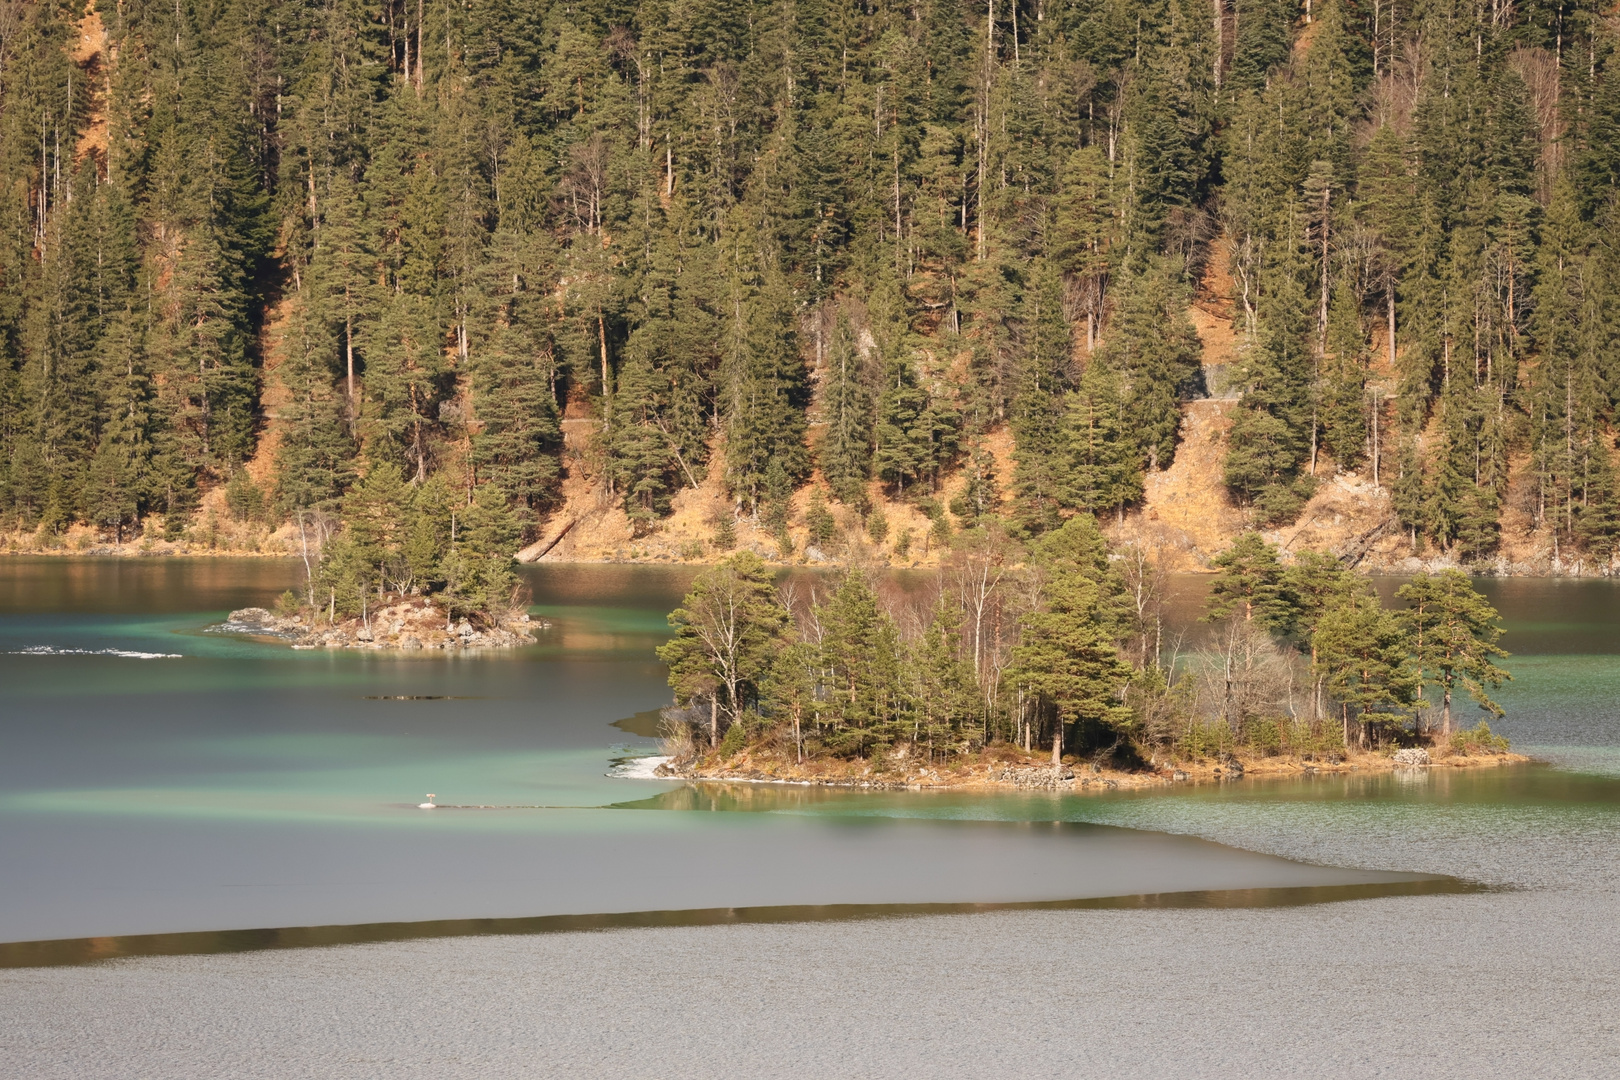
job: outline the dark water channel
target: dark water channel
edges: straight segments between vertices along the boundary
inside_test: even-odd
[[[0,559],[0,942],[68,941],[54,946],[0,946],[0,964],[52,962],[141,951],[177,952],[524,929],[786,918],[1054,903],[1275,903],[1469,887],[1448,877],[1295,861],[1213,842],[1202,823],[1292,822],[1289,829],[1359,829],[1367,814],[1412,821],[1462,808],[1467,822],[1575,814],[1607,823],[1620,798],[1620,593],[1608,582],[1503,581],[1487,585],[1509,624],[1514,675],[1502,729],[1555,765],[1409,783],[1385,776],[1110,797],[877,795],[769,787],[710,789],[605,776],[614,759],[651,751],[644,714],[666,700],[663,670],[652,654],[691,571],[652,567],[552,566],[530,569],[535,611],[553,623],[532,649],[458,657],[305,651],[205,632],[233,607],[267,603],[302,577],[300,563],[269,560],[86,560]],[[446,803],[527,809],[416,811],[427,791]],[[1174,612],[1189,620],[1202,582],[1186,580]]]

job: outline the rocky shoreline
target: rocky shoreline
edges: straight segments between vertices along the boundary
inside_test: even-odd
[[[1455,567],[1480,578],[1534,578],[1593,580],[1620,577],[1620,563],[1583,559],[1517,558],[1500,555],[1467,565],[1441,553],[1425,558],[1407,555],[1360,559],[1356,567],[1366,577],[1403,577]],[[131,541],[116,545],[99,540],[78,544],[41,545],[29,534],[0,537],[0,555],[63,558],[121,558],[125,559],[220,558],[296,559],[299,551],[278,541],[257,546],[209,545],[188,541]],[[698,557],[674,550],[653,552],[649,549],[645,554],[602,553],[549,558],[544,565],[571,564],[583,565],[686,566],[695,570],[716,566],[736,548],[722,551],[707,550]],[[836,569],[850,565],[850,560],[813,548],[785,560],[774,546],[764,543],[738,544],[758,554],[770,565],[780,567],[818,567]],[[880,565],[887,570],[931,569],[939,565],[936,557],[882,560]],[[1204,559],[1182,559],[1171,569],[1176,573],[1199,575],[1212,572]],[[1287,530],[1267,530],[1263,535],[1275,540],[1287,540]]]
[[[1438,750],[1406,749],[1389,754],[1361,753],[1325,758],[1283,756],[1251,758],[1226,756],[1218,760],[1158,764],[1141,771],[1118,770],[1085,763],[1067,763],[1054,767],[1049,762],[984,760],[936,768],[924,767],[876,771],[864,762],[793,762],[755,759],[743,753],[725,762],[667,760],[650,772],[658,778],[715,783],[760,783],[881,790],[998,790],[1068,792],[1095,792],[1157,788],[1186,783],[1219,783],[1254,778],[1466,768],[1490,768],[1531,762],[1528,756],[1505,751],[1464,754]]]
[[[408,598],[357,617],[328,621],[320,613],[308,618],[302,614],[279,615],[264,608],[253,607],[232,611],[224,623],[209,628],[210,632],[235,634],[286,641],[295,649],[344,649],[409,651],[513,648],[536,643],[536,632],[551,626],[524,613],[495,625],[475,624],[468,619],[452,620],[446,611],[427,598]]]

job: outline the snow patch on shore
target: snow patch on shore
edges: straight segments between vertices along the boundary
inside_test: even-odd
[[[665,780],[670,779],[656,774],[658,767],[672,760],[670,756],[636,756],[616,759],[606,775],[616,778],[652,780]]]

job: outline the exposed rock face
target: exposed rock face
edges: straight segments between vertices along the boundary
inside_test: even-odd
[[[210,629],[214,632],[276,637],[294,640],[302,636],[305,630],[300,620],[280,618],[265,608],[251,607],[230,612],[226,622]]]
[[[1420,748],[1404,748],[1396,751],[1393,756],[1394,763],[1398,766],[1413,767],[1431,765],[1431,759],[1427,750]]]
[[[465,617],[453,625],[446,613],[429,599],[410,598],[354,618],[327,623],[321,614],[309,619],[302,615],[280,616],[262,608],[247,608],[231,612],[226,622],[212,629],[218,632],[277,638],[292,642],[294,648],[343,648],[417,651],[427,649],[448,650],[515,647],[535,643],[535,631],[549,628],[550,624],[522,614],[499,625],[475,626]]]

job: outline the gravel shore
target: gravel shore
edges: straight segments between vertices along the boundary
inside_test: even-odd
[[[1610,1077],[1620,1056],[1620,841],[1611,809],[1429,806],[1420,813],[1347,802],[1303,812],[1289,803],[1223,814],[1171,800],[1149,800],[1137,811],[1145,821],[1273,853],[1346,864],[1461,874],[1505,888],[1488,893],[1380,899],[1282,909],[1029,911],[809,924],[746,925],[454,939],[246,954],[130,960],[82,967],[0,971],[0,1073],[32,1079],[137,1077],[189,1078],[822,1077]]]

